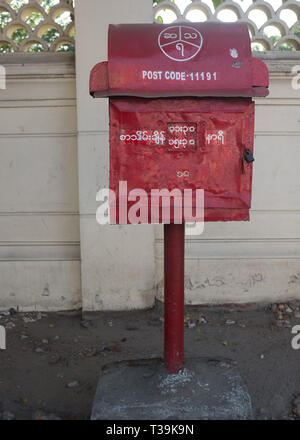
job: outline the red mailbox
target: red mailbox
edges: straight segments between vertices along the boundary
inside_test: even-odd
[[[164,223],[161,208],[163,197],[154,201],[149,195],[154,190],[192,190],[191,205],[196,208],[196,189],[204,189],[204,221],[249,220],[249,211],[251,204],[254,128],[254,103],[251,98],[268,95],[268,69],[262,61],[252,57],[249,34],[246,24],[207,23],[178,23],[170,25],[146,24],[110,25],[108,39],[108,62],[97,64],[91,72],[90,83],[90,94],[95,97],[109,97],[110,125],[110,187],[117,196],[110,201],[111,208],[116,208],[116,216],[112,223],[131,223],[128,214],[133,202],[127,198],[127,194],[138,188],[143,189],[148,197],[146,215],[139,219],[140,223]],[[184,226],[174,225],[165,226],[165,336],[166,365],[169,371],[176,371],[182,366],[183,332]],[[187,213],[182,207],[182,222],[202,220],[193,210]],[[120,182],[126,182],[126,198],[120,188]],[[119,215],[119,208],[126,206],[126,215]],[[175,214],[171,212],[171,223],[176,223]],[[157,209],[153,216],[154,204]]]
[[[128,218],[120,217],[118,207],[127,203],[128,211],[134,202],[121,200],[119,192],[119,181],[127,181],[127,193],[137,188],[143,188],[149,196],[148,204],[149,216],[140,219],[141,223],[162,222],[161,211],[158,219],[150,215],[151,201],[150,194],[152,189],[205,189],[205,221],[234,220],[248,220],[251,196],[254,125],[254,103],[250,97],[268,95],[268,70],[261,60],[252,58],[249,34],[245,24],[206,23],[180,24],[175,25],[111,25],[109,29],[108,63],[99,63],[92,71],[90,81],[90,93],[95,97],[110,97],[110,187],[116,194],[116,223],[128,223]],[[191,219],[183,212],[183,221],[195,220],[195,215]],[[193,206],[195,209],[195,192],[193,192]]]

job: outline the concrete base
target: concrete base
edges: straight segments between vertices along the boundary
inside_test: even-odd
[[[125,361],[109,364],[103,368],[95,396],[91,419],[96,420],[204,420],[252,419],[251,399],[241,377],[232,361],[219,359],[201,359],[185,359],[185,368],[176,374],[167,374],[162,359]]]

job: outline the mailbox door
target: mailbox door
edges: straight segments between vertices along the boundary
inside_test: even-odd
[[[118,197],[110,203],[118,205],[126,203],[129,209],[133,202],[119,199],[119,181],[127,182],[127,191],[143,189],[151,200],[151,191],[165,189],[172,190],[177,188],[181,190],[193,189],[193,206],[195,202],[196,189],[205,189],[205,221],[249,220],[249,210],[251,203],[252,165],[244,160],[244,153],[247,148],[253,154],[254,120],[254,104],[251,99],[227,98],[178,98],[172,99],[110,98],[110,187]],[[147,219],[140,222],[151,223],[150,209],[151,205],[148,201],[149,215]],[[194,220],[185,217],[184,221]],[[118,216],[116,222],[120,222]]]

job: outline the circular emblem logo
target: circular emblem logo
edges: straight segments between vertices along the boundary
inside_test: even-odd
[[[200,32],[196,29],[192,27],[188,26],[172,26],[163,30],[159,35],[158,40],[158,44],[162,52],[169,58],[175,61],[187,61],[195,57],[199,52],[202,46],[203,38]]]

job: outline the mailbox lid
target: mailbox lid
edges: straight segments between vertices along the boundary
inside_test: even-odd
[[[102,92],[102,96],[176,97],[183,96],[237,96],[246,97],[267,95],[268,78],[267,69],[264,73],[262,81],[257,85],[255,80],[256,60],[252,58],[249,33],[246,25],[242,23],[177,23],[169,25],[151,24],[132,24],[110,25],[108,39],[108,64],[107,68],[108,82],[108,89]],[[101,97],[101,92],[95,95]]]

